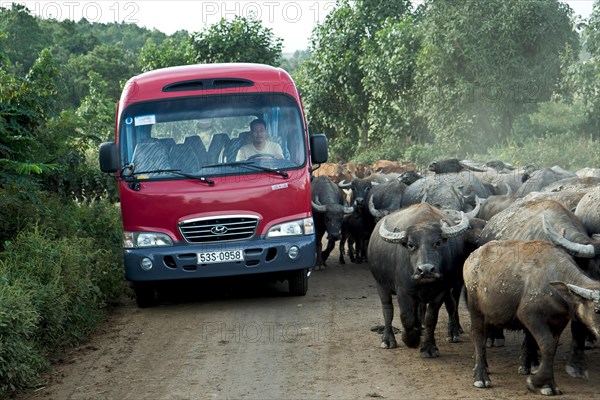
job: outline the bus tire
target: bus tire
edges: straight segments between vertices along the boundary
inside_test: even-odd
[[[289,289],[289,293],[294,296],[302,296],[306,295],[308,288],[308,269],[297,270],[292,272],[288,278]]]

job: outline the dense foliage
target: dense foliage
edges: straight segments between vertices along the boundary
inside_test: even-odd
[[[372,161],[379,158],[413,160],[415,154],[427,153],[430,159],[446,156],[488,159],[493,149],[518,143],[533,143],[541,137],[568,134],[591,141],[590,146],[596,148],[600,133],[599,83],[600,3],[596,0],[593,14],[587,23],[576,23],[571,8],[558,0],[512,1],[428,0],[415,10],[404,0],[389,1],[379,10],[376,2],[339,0],[323,22],[313,31],[309,58],[301,66],[295,76],[303,91],[311,129],[329,135],[333,159]],[[561,109],[569,118],[557,120],[551,110]],[[556,121],[548,127],[547,119]]]
[[[123,85],[131,76],[158,68],[184,64],[238,61],[280,65],[294,76],[302,92],[311,131],[327,133],[332,160],[373,162],[378,159],[412,161],[423,167],[433,159],[446,156],[502,160],[518,164],[557,165],[570,169],[600,166],[600,0],[595,0],[593,15],[586,21],[574,21],[571,9],[558,0],[427,0],[415,10],[411,1],[337,0],[331,12],[313,31],[310,47],[282,59],[282,40],[253,18],[238,17],[221,21],[198,32],[179,31],[172,35],[124,23],[99,23],[47,20],[33,16],[22,4],[0,9],[0,397],[33,385],[54,351],[83,337],[102,319],[106,306],[126,292],[122,273],[120,215],[114,179],[98,172],[97,145],[112,138],[116,103]]]

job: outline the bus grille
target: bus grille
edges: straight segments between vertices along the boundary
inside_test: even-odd
[[[251,238],[255,233],[258,223],[258,218],[250,216],[237,216],[235,217],[224,217],[184,221],[180,223],[179,228],[182,235],[186,241],[193,243],[209,243],[241,240]]]

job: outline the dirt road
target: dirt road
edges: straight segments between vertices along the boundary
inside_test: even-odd
[[[373,280],[366,264],[337,265],[337,255],[333,254],[326,270],[313,272],[309,281],[309,291],[305,297],[288,297],[285,285],[241,281],[214,282],[178,289],[166,295],[158,308],[137,309],[133,300],[116,309],[98,333],[76,349],[65,354],[42,388],[26,394],[22,399],[133,399],[355,399],[376,398],[399,399],[505,399],[535,398],[526,388],[525,377],[517,374],[522,335],[508,332],[506,347],[490,349],[488,357],[494,388],[478,389],[472,386],[472,348],[469,338],[469,323],[465,308],[461,305],[462,324],[466,331],[460,343],[450,344],[445,342],[446,316],[442,310],[436,336],[442,357],[435,359],[421,359],[418,349],[408,349],[399,340],[399,349],[385,350],[380,348],[380,335],[370,331],[371,326],[383,324],[379,300]],[[566,330],[557,354],[555,367],[557,383],[564,393],[561,399],[597,399],[600,392],[600,352],[597,348],[587,352],[590,381],[573,380],[563,371],[570,333]],[[393,325],[400,326],[397,309]]]

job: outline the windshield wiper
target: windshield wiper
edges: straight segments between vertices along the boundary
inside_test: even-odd
[[[136,191],[140,189],[139,182],[137,178],[138,175],[147,174],[170,173],[182,176],[188,178],[198,180],[212,186],[216,183],[212,180],[203,176],[199,176],[185,173],[178,169],[160,169],[144,171],[136,172],[134,163],[131,163],[122,168],[121,172],[121,176],[126,180],[130,180],[129,184],[130,188]]]
[[[275,173],[285,178],[289,177],[288,173],[279,169],[266,167],[259,165],[253,163],[248,161],[239,161],[235,162],[226,163],[218,164],[214,164],[210,165],[202,166],[202,168],[230,167],[240,166],[245,167],[256,170]]]

